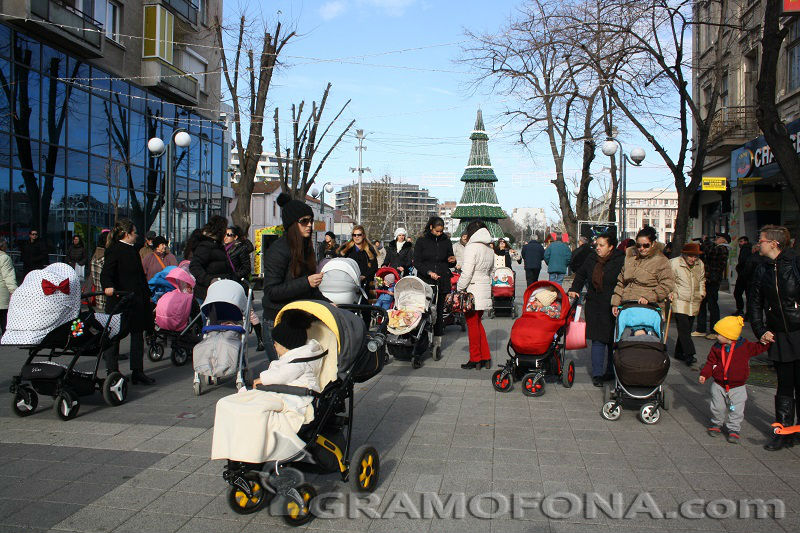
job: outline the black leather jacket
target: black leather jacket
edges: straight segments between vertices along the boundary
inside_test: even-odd
[[[262,301],[263,313],[265,320],[274,320],[281,307],[296,300],[310,299],[315,300],[326,300],[318,288],[310,287],[307,277],[315,272],[304,272],[295,278],[291,271],[291,253],[287,237],[283,235],[271,244],[264,255],[263,268],[263,294]]]
[[[766,331],[778,332],[791,332],[800,330],[800,278],[798,278],[798,256],[791,250],[785,250],[773,261],[767,261],[756,269],[751,287],[750,318],[753,331],[759,339]]]

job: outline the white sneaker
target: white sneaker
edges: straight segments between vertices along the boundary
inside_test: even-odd
[[[706,334],[701,332],[695,331],[691,333],[692,338],[693,337],[702,337],[706,336]]]

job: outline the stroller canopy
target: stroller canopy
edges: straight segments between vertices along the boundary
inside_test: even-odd
[[[208,289],[206,299],[203,301],[202,310],[205,315],[209,315],[213,309],[216,311],[216,321],[224,318],[236,321],[242,320],[247,312],[248,306],[248,298],[244,291],[243,287],[237,282],[232,280],[218,280],[210,285]]]
[[[641,305],[633,305],[624,307],[620,310],[617,322],[616,340],[619,341],[623,335],[626,328],[639,329],[647,328],[653,331],[656,336],[660,339],[662,338],[662,317],[660,311],[652,307]]]
[[[383,279],[387,275],[392,273],[395,277],[396,281],[400,279],[401,277],[399,273],[395,268],[391,267],[381,267],[376,271],[375,277]]]
[[[321,330],[319,325],[313,324],[309,331],[309,338],[316,338],[328,351],[321,373],[320,384],[323,389],[329,383],[337,378],[343,378],[346,373],[355,363],[365,341],[366,327],[362,317],[351,312],[340,309],[328,302],[319,301],[301,300],[286,305],[280,310],[275,319],[275,325],[279,324],[285,311],[292,309],[303,311],[315,317],[325,329]],[[326,330],[332,333],[332,337],[326,340]]]
[[[326,263],[322,269],[323,278],[319,288],[323,295],[329,300],[337,304],[354,304],[358,302],[360,297],[367,298],[360,284],[360,270],[355,260],[348,258],[333,258]]]
[[[407,276],[399,280],[395,286],[395,308],[406,310],[413,310],[422,312],[428,310],[433,299],[433,288],[418,277],[414,276]]]
[[[178,267],[172,267],[172,269],[166,274],[165,279],[178,289],[182,289],[185,285],[191,288],[195,287],[196,281],[193,275],[182,268]]]

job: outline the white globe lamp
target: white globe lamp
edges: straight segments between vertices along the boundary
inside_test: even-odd
[[[630,156],[634,163],[638,165],[644,161],[646,155],[644,149],[640,147],[636,147],[631,150]]]
[[[147,144],[148,150],[154,155],[161,155],[165,150],[165,144],[163,140],[157,137],[154,137],[149,140]]]
[[[188,147],[191,143],[191,137],[189,133],[185,131],[181,131],[176,134],[174,138],[176,146],[183,148]]]
[[[325,192],[330,193],[331,193],[334,191],[334,187],[331,183],[327,183],[324,187]]]
[[[310,195],[315,198],[317,198],[319,195],[319,190],[315,187],[310,190]]]
[[[616,153],[618,145],[616,141],[610,140],[606,140],[602,145],[601,149],[603,154],[608,157],[612,156]]]

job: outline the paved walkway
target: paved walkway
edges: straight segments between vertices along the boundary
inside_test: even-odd
[[[588,370],[588,349],[574,354],[578,373],[572,390],[551,383],[541,398],[526,398],[518,388],[501,395],[492,389],[489,370],[464,371],[458,366],[467,359],[467,337],[454,327],[447,330],[443,359],[413,371],[408,363],[392,362],[379,377],[357,387],[357,427],[353,443],[369,442],[380,450],[382,462],[381,481],[376,493],[384,518],[314,519],[305,529],[325,531],[501,532],[638,531],[800,531],[800,448],[770,454],[761,449],[772,414],[773,389],[748,385],[749,400],[740,446],[705,435],[707,416],[706,389],[696,383],[697,373],[680,364],[673,365],[667,382],[674,397],[674,406],[656,426],[644,426],[630,409],[616,422],[605,422],[599,414],[603,391],[591,386]],[[222,385],[198,398],[192,394],[190,367],[175,368],[167,361],[147,364],[147,372],[158,380],[157,387],[133,387],[129,403],[117,408],[106,407],[99,396],[86,399],[76,420],[61,423],[50,408],[52,402],[44,397],[36,414],[23,420],[12,415],[10,394],[0,405],[0,531],[217,532],[273,532],[285,530],[282,521],[265,512],[239,517],[227,507],[220,463],[208,461],[215,401],[233,391],[232,384]],[[678,510],[688,500],[696,511],[720,497],[732,500],[780,498],[786,507],[783,519],[735,518],[694,518]],[[617,492],[628,518],[590,512],[590,506],[566,508],[571,498],[590,499],[593,492],[605,498]],[[467,506],[464,518],[434,518],[421,504],[439,494],[443,502],[456,502],[463,493]],[[496,361],[502,361],[512,321],[508,317],[484,321]],[[5,390],[24,360],[23,352],[3,347],[0,351],[0,389]],[[320,492],[350,490],[332,475],[312,480]],[[726,516],[728,504],[716,502],[710,514]],[[697,346],[701,362],[712,342],[700,339]],[[732,310],[730,298],[722,296],[724,311]],[[575,495],[559,499],[552,496],[566,491]],[[497,510],[489,519],[473,515]],[[423,517],[414,518],[414,509],[421,509]],[[474,495],[495,494],[479,501]],[[669,518],[651,517],[662,512]]]

